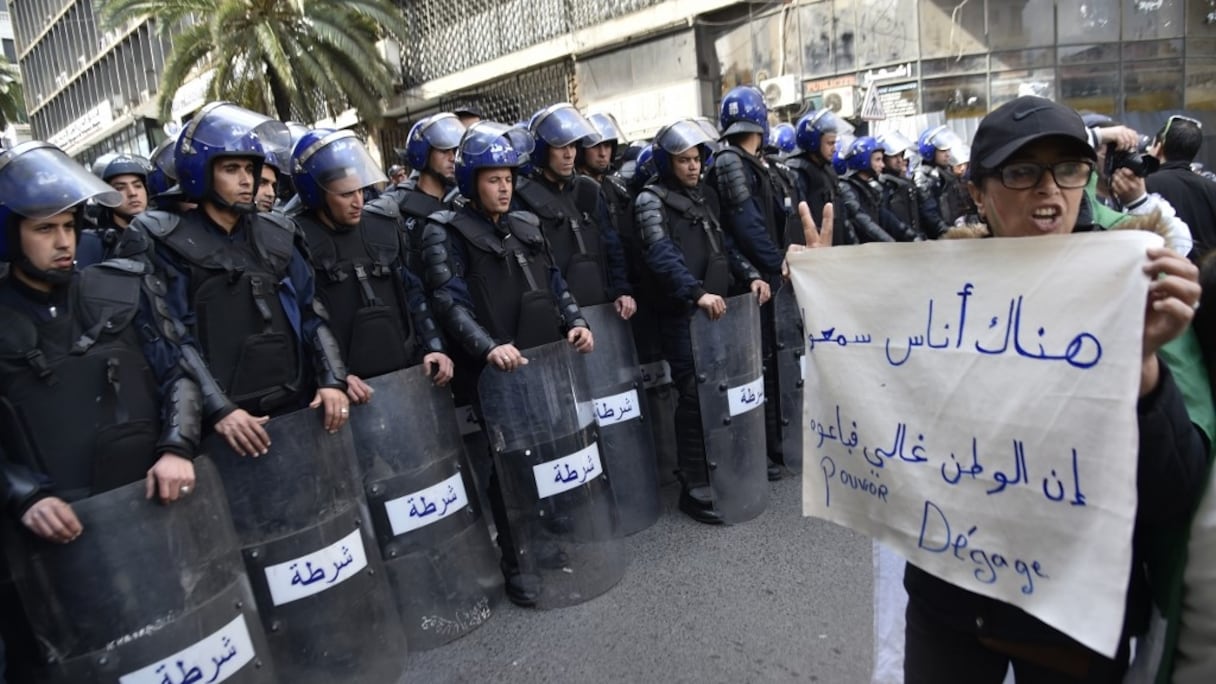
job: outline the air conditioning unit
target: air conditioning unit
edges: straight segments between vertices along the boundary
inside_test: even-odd
[[[830,109],[839,116],[846,118],[850,118],[854,116],[855,112],[855,91],[854,86],[850,86],[828,89],[822,92],[823,102],[824,107]]]
[[[773,108],[794,105],[799,103],[802,97],[800,77],[795,74],[788,74],[774,78],[771,78],[759,81],[758,86],[763,93],[768,107]]]

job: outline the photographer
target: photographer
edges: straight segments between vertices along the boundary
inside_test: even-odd
[[[1216,183],[1192,172],[1190,166],[1202,146],[1202,126],[1199,121],[1183,116],[1175,115],[1170,117],[1154,138],[1151,152],[1160,161],[1160,169],[1147,179],[1147,190],[1161,195],[1175,207],[1178,215],[1190,227],[1195,244],[1190,257],[1195,261],[1216,246]]]
[[[1108,229],[1114,228],[1131,216],[1149,216],[1160,213],[1160,224],[1166,228],[1165,237],[1170,248],[1185,256],[1191,252],[1193,241],[1188,225],[1178,217],[1174,207],[1160,195],[1147,193],[1145,177],[1157,169],[1157,159],[1140,151],[1141,138],[1134,130],[1117,124],[1103,115],[1087,114],[1082,116],[1090,131],[1091,143],[1095,144],[1097,164],[1086,193],[1093,223]],[[1136,141],[1136,146],[1126,147],[1130,141]]]

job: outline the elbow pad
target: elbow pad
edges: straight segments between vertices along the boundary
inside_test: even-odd
[[[316,372],[316,383],[319,388],[331,388],[345,391],[347,387],[346,380],[347,372],[345,364],[342,358],[340,346],[327,324],[322,323],[317,328],[312,337],[312,345],[314,353],[314,364]]]
[[[192,378],[184,377],[174,381],[164,401],[164,423],[160,439],[157,445],[158,452],[169,451],[187,458],[194,458],[201,437],[202,425],[202,394],[198,385]]]
[[[182,358],[181,363],[185,371],[195,379],[201,395],[202,413],[210,424],[214,424],[234,411],[238,408],[226,395],[212,375],[210,370],[196,349],[190,345],[182,345],[181,350]]]
[[[751,191],[743,161],[740,157],[739,152],[732,150],[725,150],[716,156],[714,163],[714,167],[719,194],[726,205],[733,207],[739,206],[751,198]]]

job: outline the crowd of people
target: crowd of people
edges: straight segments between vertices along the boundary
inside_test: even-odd
[[[779,312],[778,298],[793,296],[783,273],[788,250],[944,239],[963,233],[1008,237],[1136,227],[1156,230],[1168,245],[1145,256],[1150,292],[1146,313],[1140,393],[1140,502],[1124,649],[1107,659],[1020,611],[908,567],[907,682],[1000,681],[1010,664],[1024,681],[1118,681],[1129,665],[1131,638],[1145,634],[1160,585],[1181,576],[1186,563],[1152,566],[1153,540],[1189,528],[1208,481],[1212,385],[1216,385],[1216,329],[1200,302],[1199,261],[1216,243],[1216,183],[1191,169],[1203,139],[1199,121],[1174,115],[1150,138],[1097,114],[1081,114],[1042,98],[1018,98],[987,115],[969,145],[946,125],[926,129],[915,142],[895,131],[866,136],[827,109],[776,123],[759,89],[742,85],[725,93],[717,121],[692,116],[674,120],[646,140],[628,140],[613,117],[554,103],[517,124],[481,120],[475,109],[430,115],[413,125],[400,159],[385,172],[354,133],[280,122],[229,103],[209,103],[149,157],[107,153],[86,170],[53,145],[35,140],[0,152],[0,426],[0,501],[25,533],[49,543],[71,544],[85,533],[72,503],[132,482],[146,481],[146,495],[172,506],[196,488],[193,459],[210,433],[242,457],[265,455],[272,445],[265,423],[273,417],[313,407],[330,433],[342,431],[354,406],[376,400],[367,380],[419,364],[458,404],[479,407],[478,378],[487,367],[510,372],[528,365],[528,350],[562,340],[581,354],[593,354],[598,340],[581,309],[604,304],[631,325],[640,362],[666,361],[677,400],[671,423],[682,513],[703,524],[729,523],[715,497],[690,323],[698,316],[721,320],[731,296],[753,296],[761,311],[756,340],[763,367],[765,478],[780,479],[800,462],[801,398],[781,390],[780,334],[801,322]],[[536,604],[539,579],[520,567],[499,479],[491,466],[485,492],[493,515],[507,597],[521,606]],[[1182,598],[1156,609],[1171,617],[1180,668],[1205,656],[1188,650]],[[10,643],[24,627],[10,595],[0,621]],[[1187,366],[1164,349],[1184,335],[1197,339]]]

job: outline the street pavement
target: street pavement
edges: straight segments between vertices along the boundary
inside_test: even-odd
[[[800,481],[789,476],[772,485],[768,511],[748,523],[730,527],[710,527],[691,521],[674,508],[679,487],[670,484],[663,491],[666,510],[654,526],[628,539],[633,561],[621,582],[603,595],[578,606],[549,611],[521,609],[504,600],[487,623],[469,635],[436,650],[409,654],[404,682],[596,683],[601,682],[724,683],[781,682],[868,683],[872,648],[872,548],[869,539],[823,521],[800,517]]]

